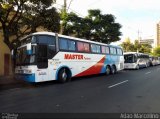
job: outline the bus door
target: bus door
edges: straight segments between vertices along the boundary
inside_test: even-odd
[[[37,47],[37,79],[35,80],[42,81],[48,80],[48,46],[43,44],[39,44]]]

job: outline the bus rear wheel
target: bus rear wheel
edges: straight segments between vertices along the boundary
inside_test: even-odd
[[[106,75],[107,75],[111,74],[111,70],[110,66],[106,66]]]
[[[115,65],[113,65],[111,69],[112,69],[111,72],[111,74],[115,74],[117,71]]]
[[[64,68],[60,70],[58,74],[58,81],[61,83],[65,83],[65,82],[70,80],[71,78],[69,74],[69,71],[65,68]]]
[[[139,64],[137,64],[136,69],[139,70],[140,69]]]

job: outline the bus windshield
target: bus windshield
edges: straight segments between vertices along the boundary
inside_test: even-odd
[[[125,54],[124,57],[125,61],[123,62],[128,63],[132,63],[136,62],[136,56],[133,54]]]
[[[35,55],[27,55],[26,51],[27,53],[27,48],[26,47],[22,47],[22,48],[17,49],[16,58],[16,65],[27,65],[35,63]]]

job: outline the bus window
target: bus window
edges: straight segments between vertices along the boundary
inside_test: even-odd
[[[109,47],[106,47],[106,53],[109,54],[110,54],[110,52]]]
[[[76,49],[75,45],[75,41],[72,41],[68,40],[68,44],[70,52],[71,51],[75,51]]]
[[[101,46],[102,52],[102,53],[106,53],[106,47],[105,46]]]
[[[123,55],[123,54],[122,50],[118,48],[117,51],[118,56],[119,55]]]
[[[77,42],[78,51],[83,52],[90,52],[89,47],[89,43]]]
[[[117,49],[115,48],[113,48],[114,54],[117,54]]]
[[[76,49],[75,43],[76,45],[75,41],[70,40],[68,39],[60,38],[59,42],[60,40],[60,50],[64,50],[75,51]]]
[[[89,52],[90,51],[89,48],[89,44],[88,43],[84,43],[84,50],[85,52]]]
[[[66,39],[60,39],[60,49],[63,50],[68,50],[68,46],[67,41]]]
[[[100,45],[91,44],[91,51],[94,53],[100,53],[101,52],[100,47]]]
[[[114,54],[114,48],[112,47],[110,47],[110,54]]]
[[[38,37],[38,41],[36,41],[40,44],[46,44],[51,45],[55,45],[55,37],[47,35],[39,35]]]

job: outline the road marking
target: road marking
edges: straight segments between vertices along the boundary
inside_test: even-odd
[[[128,82],[128,80],[126,80],[121,82],[120,82],[116,84],[110,86],[107,88],[111,88],[124,83]]]
[[[146,75],[151,73],[152,72],[147,72],[145,73]]]

